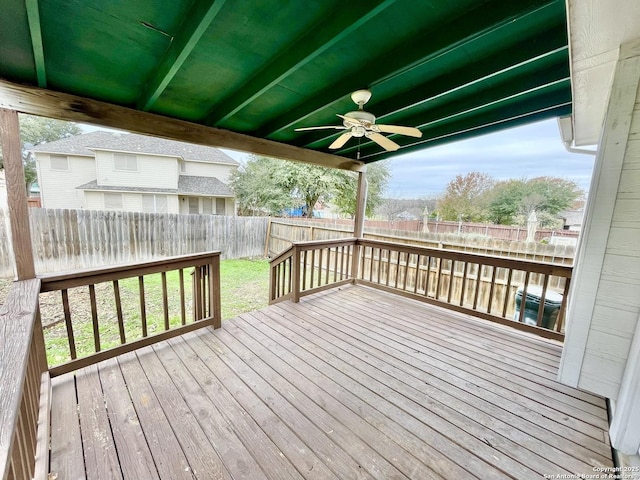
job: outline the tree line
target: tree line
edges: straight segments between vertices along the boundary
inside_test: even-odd
[[[447,186],[445,192],[438,200],[436,214],[443,220],[460,220],[470,222],[515,225],[526,225],[529,215],[534,211],[541,228],[557,227],[559,222],[557,216],[560,212],[575,208],[584,202],[585,192],[572,180],[556,177],[545,176],[528,179],[524,178],[499,181],[484,173],[472,172],[465,175],[457,175]]]

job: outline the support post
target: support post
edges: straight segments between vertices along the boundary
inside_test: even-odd
[[[29,221],[28,208],[20,139],[18,113],[12,110],[0,109],[0,135],[2,146],[7,193],[8,208],[10,219],[12,242],[16,268],[17,280],[25,280],[35,278],[35,271]]]
[[[352,266],[351,270],[353,279],[357,279],[359,276],[360,252],[360,246],[358,241],[363,238],[364,228],[364,223],[366,211],[367,189],[366,171],[362,171],[358,173],[358,180],[357,197],[355,217],[354,228],[354,237],[357,239],[353,249]]]

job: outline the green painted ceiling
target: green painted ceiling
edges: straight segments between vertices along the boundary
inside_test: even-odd
[[[379,123],[416,126],[424,133],[421,139],[394,135],[390,137],[403,147],[397,152],[388,153],[375,144],[364,140],[359,147],[362,161],[373,161],[446,142],[544,118],[566,115],[572,110],[564,0],[368,0],[364,1],[304,0],[3,0],[0,18],[0,79],[34,85],[324,152],[340,131],[294,132],[297,127],[341,124],[335,114],[356,109],[349,96],[355,89],[370,88],[374,95],[365,108],[376,115]],[[358,148],[354,138],[335,154],[355,158]]]

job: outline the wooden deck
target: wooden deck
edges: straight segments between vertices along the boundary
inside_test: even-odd
[[[554,380],[562,347],[557,343],[415,301],[363,287],[349,286],[306,297],[298,304],[285,302],[224,322],[221,330],[204,329],[53,379],[51,472],[60,480],[81,478],[170,479],[430,479],[507,478],[532,479],[561,473],[594,474],[593,466],[612,466],[604,400],[559,384]]]

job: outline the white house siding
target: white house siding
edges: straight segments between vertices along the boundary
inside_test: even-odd
[[[178,189],[178,177],[177,173],[178,165],[177,157],[171,157],[143,154],[137,154],[137,171],[116,170],[114,166],[114,154],[118,152],[95,150],[96,156],[95,160],[97,175],[97,181],[99,185],[106,186],[137,187],[141,189],[148,188],[159,188]],[[91,180],[96,179],[95,175]]]
[[[87,209],[100,210],[105,210],[104,193],[115,194],[121,194],[123,199],[123,206],[122,210],[127,211],[143,211],[142,204],[142,194],[137,192],[127,192],[109,191],[105,192],[101,191],[85,191],[85,203]],[[166,195],[167,199],[167,213],[175,214],[180,213],[178,196],[174,194],[157,194],[160,195]]]
[[[68,170],[56,170],[51,168],[50,155],[45,153],[38,153],[36,162],[37,162],[38,181],[41,189],[41,200],[43,208],[85,208],[83,191],[74,188],[96,179],[96,169],[94,159],[86,156],[62,155],[68,157]]]
[[[615,410],[610,434],[613,446],[628,454],[636,454],[640,445],[640,410],[636,407],[640,402],[640,369],[635,363],[640,354],[640,339],[633,341],[640,333],[638,322],[640,315],[640,40],[621,47],[604,128],[589,196],[586,219],[572,284],[568,314],[568,329],[558,378],[563,382],[610,398],[621,406]]]
[[[179,172],[182,175],[201,176],[214,177],[228,185],[231,173],[237,169],[237,165],[224,164],[196,161],[190,161],[186,160],[184,171]]]

